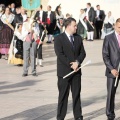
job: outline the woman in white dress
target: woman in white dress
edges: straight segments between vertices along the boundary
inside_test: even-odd
[[[81,39],[86,39],[87,37],[87,26],[85,22],[85,19],[86,15],[84,9],[81,9],[80,12],[79,21],[77,27],[77,34],[78,34],[83,38]]]
[[[114,17],[112,15],[111,11],[109,11],[107,16],[105,18],[103,26],[102,34],[101,39],[104,39],[105,36],[112,33],[114,31],[114,27],[113,27],[115,22]]]
[[[63,25],[64,17],[61,11],[61,6],[59,4],[56,8],[55,12],[56,16],[56,28],[54,32],[54,37],[58,35],[63,32]]]

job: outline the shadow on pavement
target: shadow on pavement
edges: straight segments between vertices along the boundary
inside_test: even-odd
[[[57,103],[53,103],[55,104],[50,104],[41,106],[31,109],[24,111],[20,113],[18,113],[14,115],[9,116],[1,119],[0,120],[14,120],[18,119],[23,120],[48,120],[52,118],[56,117],[57,107]],[[101,96],[103,97],[92,97],[88,99],[82,100],[82,107],[85,107],[95,103],[99,100],[105,100],[106,98],[106,96]],[[101,112],[103,114],[105,114],[105,108],[103,109],[97,110],[97,112],[93,111],[95,112],[88,113],[83,116],[88,116],[89,118],[93,118],[94,116],[94,118],[99,116],[99,113],[101,116]],[[72,112],[72,101],[69,101],[68,109],[68,113]],[[72,120],[73,120],[73,118],[69,119]],[[92,113],[92,117],[91,115]],[[88,120],[87,118],[86,120]]]
[[[30,88],[25,88],[27,87],[36,85],[38,82],[42,82],[44,80],[38,80],[40,81],[36,80],[38,81],[34,80],[25,80],[27,81],[23,81],[18,83],[13,84],[5,85],[0,86],[0,90],[4,90],[5,91],[0,91],[0,94],[7,94],[17,92],[28,90]],[[14,89],[16,89],[17,87],[17,90],[13,90]],[[9,91],[9,89],[10,89],[10,90]],[[11,90],[11,89],[12,89],[12,90]]]

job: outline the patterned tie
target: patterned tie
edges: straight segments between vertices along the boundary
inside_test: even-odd
[[[70,41],[74,49],[74,43],[73,36],[70,36]]]
[[[120,33],[118,36],[118,40],[119,46],[120,48]]]

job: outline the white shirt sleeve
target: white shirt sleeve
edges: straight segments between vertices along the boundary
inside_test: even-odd
[[[25,28],[24,24],[25,25],[23,22],[22,30],[20,34],[18,31],[14,31],[16,32],[14,34],[19,38],[17,39],[22,39],[20,40],[25,41],[27,34],[28,36],[29,31],[26,29]]]
[[[23,42],[24,36],[25,35],[23,35],[17,31],[16,32],[15,30],[14,35],[18,37],[18,39],[22,40]]]

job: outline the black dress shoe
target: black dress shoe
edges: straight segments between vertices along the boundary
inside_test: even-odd
[[[90,41],[90,39],[87,39],[87,41]]]
[[[35,73],[31,74],[34,76],[39,76]]]
[[[84,120],[80,118],[76,119],[74,120]]]
[[[48,43],[48,44],[53,42],[50,41],[45,42]]]
[[[81,118],[74,119],[77,120],[83,120],[83,117],[79,117]]]
[[[108,120],[114,120],[116,118],[114,117],[108,117]]]
[[[28,74],[23,74],[22,77],[24,77],[28,76]]]
[[[43,65],[40,65],[40,67],[43,67]]]

